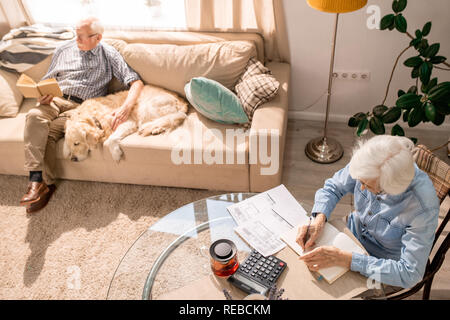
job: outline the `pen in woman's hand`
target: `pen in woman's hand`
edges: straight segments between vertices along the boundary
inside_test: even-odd
[[[311,224],[312,219],[310,215],[309,219],[309,223],[306,230],[305,236],[303,240],[303,243],[306,245],[308,239],[310,226]]]

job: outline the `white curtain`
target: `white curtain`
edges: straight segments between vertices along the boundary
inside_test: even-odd
[[[185,0],[186,20],[188,30],[198,31],[247,32],[259,32],[264,38],[266,59],[278,61],[290,62],[289,49],[286,30],[283,5],[282,0]]]
[[[30,23],[30,19],[20,0],[0,0],[0,37],[7,33],[11,29],[31,24]]]

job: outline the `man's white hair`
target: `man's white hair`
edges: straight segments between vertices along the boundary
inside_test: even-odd
[[[78,22],[77,27],[78,28],[85,26],[89,26],[92,32],[100,34],[103,34],[104,30],[104,28],[101,22],[98,18],[94,17],[90,17],[82,19]]]
[[[404,192],[413,180],[415,172],[412,150],[414,148],[414,144],[410,139],[403,137],[384,135],[379,135],[365,141],[360,141],[353,151],[353,155],[350,162],[349,169],[350,174],[353,179],[379,179],[379,184],[381,189],[388,194],[397,195]]]

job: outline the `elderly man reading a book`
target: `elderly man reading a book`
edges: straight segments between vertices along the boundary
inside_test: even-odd
[[[435,231],[438,224],[439,202],[433,185],[427,174],[420,170],[414,162],[411,151],[414,146],[408,138],[382,135],[361,143],[356,148],[349,164],[325,182],[324,187],[316,192],[314,206],[312,212],[315,218],[311,225],[300,227],[296,241],[307,253],[301,257],[311,271],[337,265],[346,267],[383,284],[382,289],[397,290],[401,288],[411,288],[422,279],[434,238]],[[344,251],[333,247],[321,247],[311,250],[323,230],[326,223],[339,200],[347,193],[354,194],[355,210],[348,216],[348,227],[370,255]]]
[[[45,207],[55,189],[55,178],[54,167],[56,160],[56,142],[64,136],[64,130],[65,122],[72,111],[80,104],[87,99],[106,95],[109,83],[113,76],[129,87],[128,96],[121,108],[114,114],[113,129],[127,119],[141,91],[143,84],[138,74],[128,66],[118,51],[111,46],[101,42],[102,38],[103,28],[97,18],[89,18],[78,22],[76,29],[76,41],[70,41],[57,48],[54,53],[50,67],[43,79],[56,78],[64,97],[56,97],[49,95],[39,97],[37,106],[28,112],[24,132],[25,158],[25,170],[29,171],[30,175],[27,192],[20,201],[21,205],[27,206],[27,213],[35,212]]]

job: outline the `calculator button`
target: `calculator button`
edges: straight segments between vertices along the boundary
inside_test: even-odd
[[[261,277],[262,273],[261,271],[260,271],[258,271],[258,275],[260,275]]]
[[[264,274],[263,277],[265,279],[267,279],[267,275]]]
[[[273,257],[271,255],[268,259],[268,260],[273,261]]]
[[[280,267],[283,267],[284,265],[283,261],[282,263],[281,261],[279,264]]]

